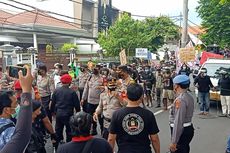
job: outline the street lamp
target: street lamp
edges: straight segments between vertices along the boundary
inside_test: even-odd
[[[70,62],[71,64],[74,60],[76,56],[76,51],[78,51],[74,48],[70,48],[69,50],[70,56]]]
[[[34,47],[28,47],[27,49],[31,54],[31,67],[32,71],[36,69],[36,59],[35,54],[37,53],[37,49]]]
[[[9,52],[13,50],[14,46],[9,44],[5,44],[1,46],[0,45],[0,49],[2,53],[1,55],[2,57],[2,68],[4,72],[7,63],[6,62],[4,56],[4,52]]]

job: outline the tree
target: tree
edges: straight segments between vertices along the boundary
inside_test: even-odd
[[[74,48],[74,50],[75,48],[77,52],[78,48],[77,45],[76,45],[72,43],[64,43],[62,47],[61,46],[61,51],[66,52],[64,53],[69,53],[70,49]]]
[[[151,39],[149,43],[148,49],[152,51],[154,51],[156,50],[163,45],[166,41],[171,40],[179,40],[180,37],[179,32],[179,28],[169,17],[165,16],[160,16],[162,17],[154,18],[148,18],[144,21],[147,27],[146,32],[146,33],[151,36]]]
[[[114,25],[109,28],[106,32],[100,32],[98,38],[98,42],[105,51],[106,49],[106,54],[110,56],[118,56],[120,51],[124,48],[129,57],[130,56],[134,55],[135,49],[136,48],[147,48],[151,51],[156,51],[157,47],[158,48],[165,43],[164,42],[165,38],[177,38],[179,35],[179,28],[167,17],[161,17],[154,19],[148,19],[141,21],[132,19],[128,14],[124,14],[121,18],[116,21]]]
[[[135,47],[140,46],[141,37],[143,37],[143,35],[141,32],[143,28],[141,26],[140,22],[133,19],[127,14],[124,14],[121,18],[116,21],[114,25],[109,28],[106,32],[103,32],[99,33],[98,39],[98,43],[100,44],[102,48],[106,50],[106,54],[110,56],[118,56],[120,51],[123,49],[126,49],[126,51],[129,55],[130,51],[129,53],[130,50],[134,50]]]
[[[230,1],[226,0],[200,0],[199,2],[199,6],[197,7],[197,11],[202,20],[202,26],[205,30],[205,34],[201,35],[202,39],[207,45],[212,44],[217,44],[221,46],[222,48],[225,46],[230,46]]]

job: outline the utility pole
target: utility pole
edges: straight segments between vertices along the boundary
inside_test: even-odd
[[[182,46],[180,47],[185,47],[186,46],[188,35],[187,37],[188,33],[187,31],[188,27],[188,0],[183,0],[183,20],[182,35]]]

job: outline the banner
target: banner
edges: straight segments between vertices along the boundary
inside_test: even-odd
[[[136,53],[135,57],[140,58],[148,58],[148,49],[146,48],[136,48],[136,51],[135,49]]]
[[[127,64],[127,60],[125,50],[124,48],[119,54],[120,58],[120,61],[121,65],[126,65]]]
[[[189,48],[180,48],[179,53],[179,58],[182,63],[187,63],[188,62],[195,61],[196,57],[196,55],[195,48],[193,47]]]
[[[204,62],[205,62],[210,58],[218,59],[222,59],[225,57],[223,55],[212,53],[204,51],[203,50],[202,55],[200,61],[201,66]]]

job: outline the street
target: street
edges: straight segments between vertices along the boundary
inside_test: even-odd
[[[191,148],[191,153],[224,153],[225,151],[227,139],[228,135],[230,135],[230,130],[229,126],[230,124],[230,120],[229,118],[217,117],[217,113],[216,108],[212,108],[210,113],[211,113],[209,117],[203,118],[202,118],[198,115],[196,115],[200,112],[196,109],[194,113],[193,121],[195,132],[194,137],[192,141],[190,146]],[[168,150],[169,152],[168,148],[170,141],[170,134],[168,122],[168,118],[169,114],[168,111],[156,115],[156,117],[160,131],[159,135],[161,144],[161,153],[166,153]]]
[[[190,145],[191,149],[190,153],[224,153],[225,151],[227,139],[230,134],[230,127],[229,129],[230,122],[230,118],[222,117],[217,117],[220,112],[220,106],[218,112],[214,101],[211,106],[210,115],[206,117],[198,115],[199,111],[199,107],[197,103],[195,105],[195,110],[193,119],[193,123],[195,131],[194,137]],[[161,153],[166,153],[169,151],[168,147],[170,143],[170,133],[168,121],[169,115],[169,111],[163,111],[160,109],[156,109],[155,106],[148,109],[155,113],[155,115],[160,131],[159,135],[161,146]],[[52,153],[51,148],[51,143],[47,143],[46,147],[47,151],[47,153]]]

